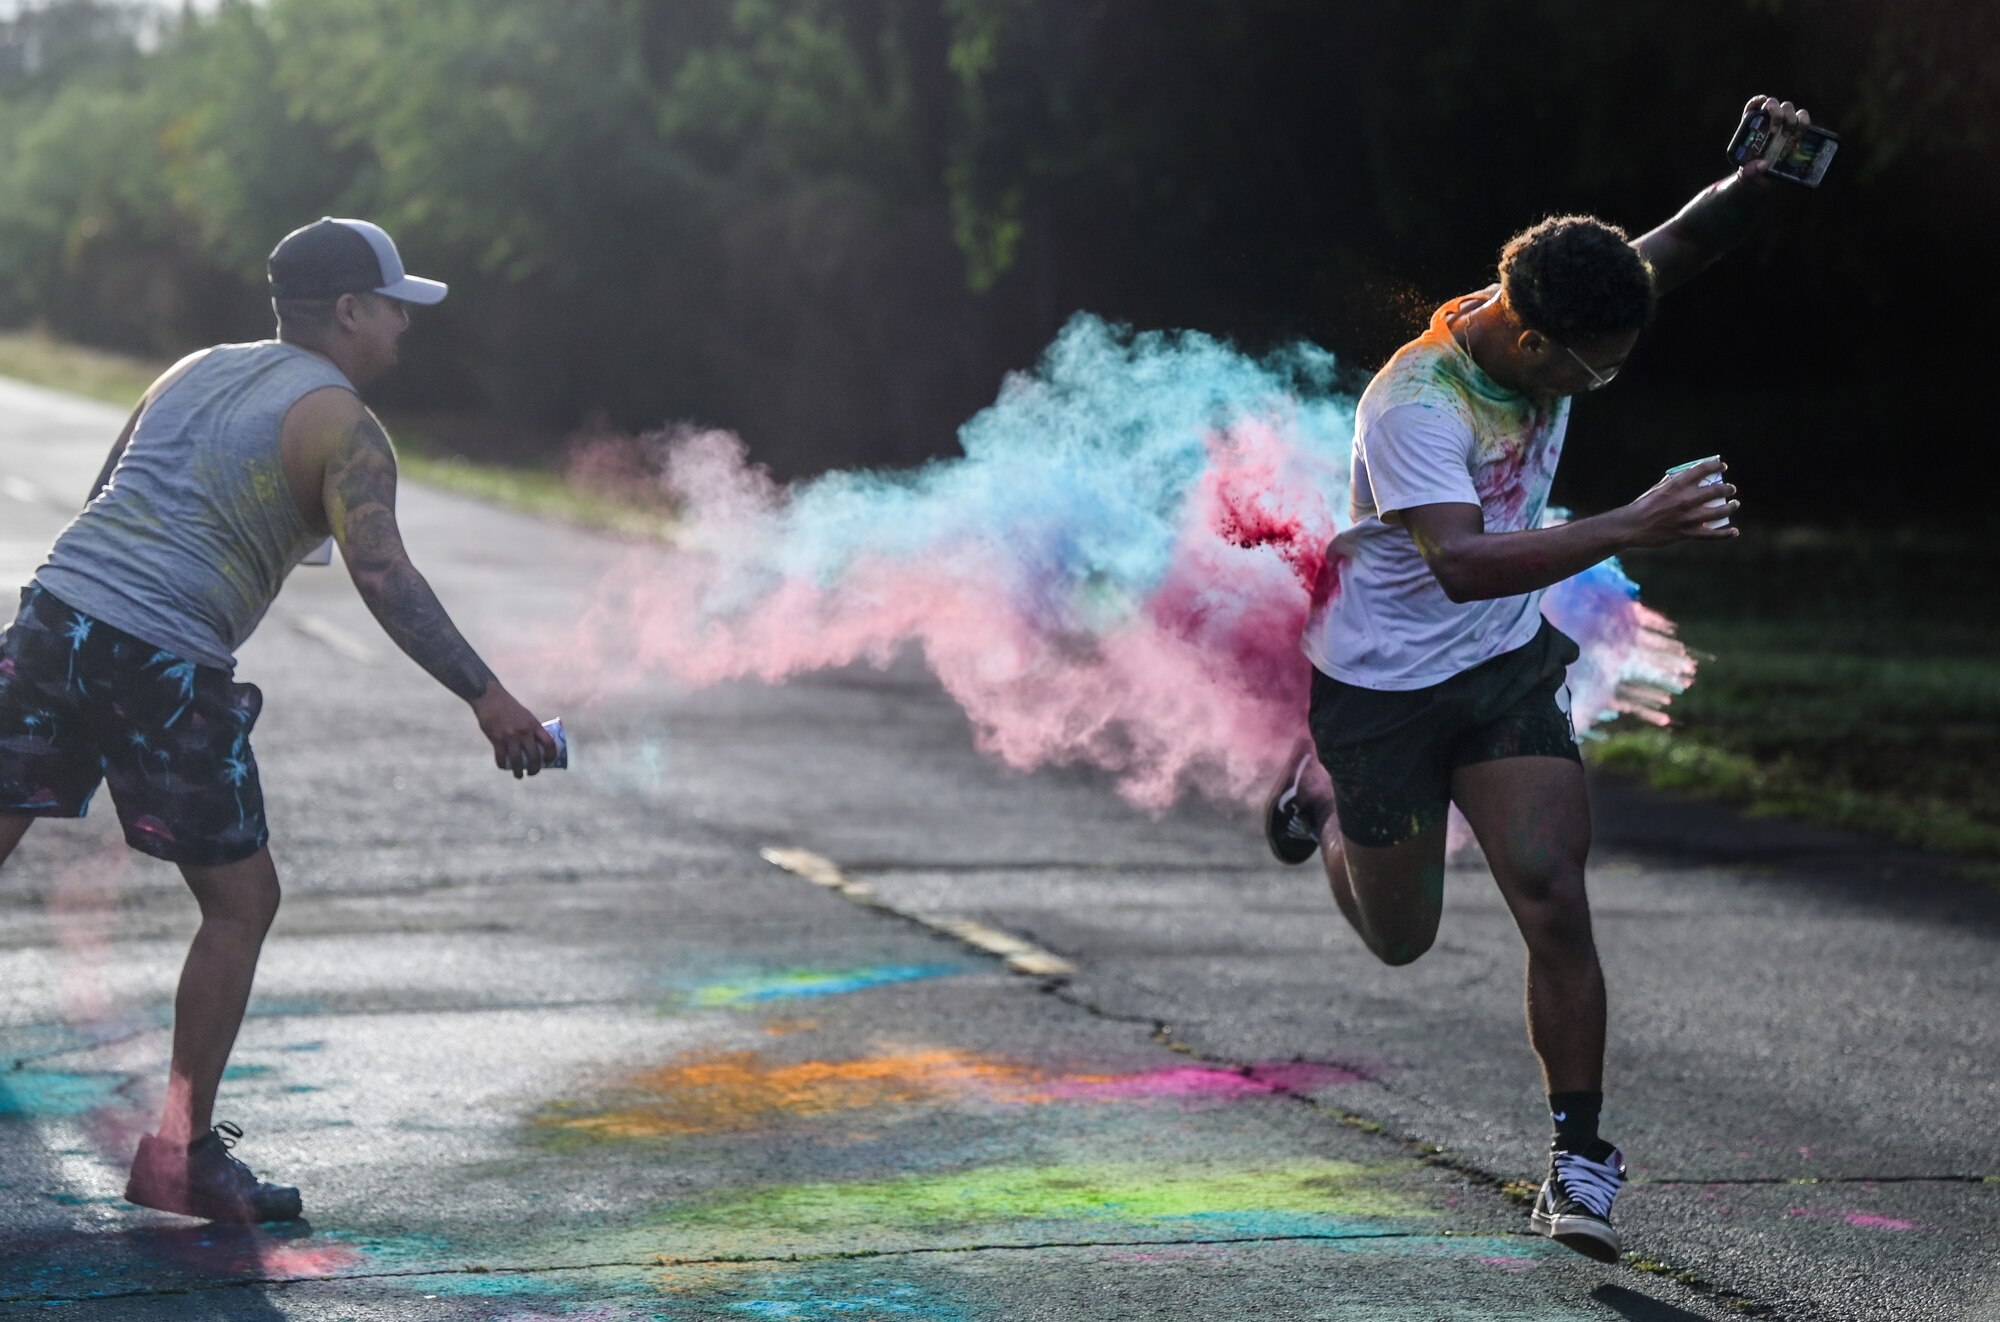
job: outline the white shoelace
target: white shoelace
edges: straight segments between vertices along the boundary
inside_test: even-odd
[[[1554,1156],[1554,1165],[1557,1177],[1566,1193],[1594,1215],[1607,1220],[1613,1202],[1624,1181],[1616,1166],[1596,1162],[1575,1153],[1557,1152]]]
[[[1300,796],[1300,787],[1313,755],[1309,753],[1299,759],[1290,784],[1278,800],[1278,807],[1289,814],[1285,830],[1290,836],[1302,840],[1318,841],[1318,834],[1306,820],[1304,812],[1295,810],[1294,806]]]

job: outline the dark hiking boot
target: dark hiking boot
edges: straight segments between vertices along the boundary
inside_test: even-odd
[[[229,1153],[243,1132],[233,1123],[223,1122],[184,1148],[150,1135],[142,1137],[125,1192],[126,1200],[137,1205],[218,1222],[251,1223],[294,1220],[302,1214],[300,1190],[259,1181],[247,1166]]]

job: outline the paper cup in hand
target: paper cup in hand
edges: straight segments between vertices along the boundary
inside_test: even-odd
[[[1720,459],[1718,455],[1681,464],[1667,470],[1666,476],[1671,477],[1699,466]],[[1724,480],[1722,471],[1717,471],[1702,480],[1698,485],[1704,487],[1722,484]],[[1729,526],[1731,519],[1726,515],[1718,519],[1707,522],[1702,526],[1709,529],[1718,529]],[[1719,498],[1705,504],[1704,508],[1718,509],[1726,508],[1728,502],[1724,499]]]

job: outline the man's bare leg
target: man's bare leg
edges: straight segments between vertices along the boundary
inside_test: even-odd
[[[1392,847],[1369,847],[1345,838],[1335,817],[1333,783],[1322,765],[1315,758],[1301,778],[1299,789],[1303,810],[1319,831],[1320,853],[1334,901],[1374,955],[1391,965],[1408,964],[1426,952],[1434,942],[1441,919],[1445,865],[1445,829],[1443,821]]]
[[[1408,965],[1433,945],[1441,922],[1445,866],[1445,827],[1442,820],[1411,839],[1389,847],[1365,847],[1330,830],[1321,848],[1335,901],[1373,954],[1390,966]]]
[[[183,866],[182,873],[201,910],[202,921],[185,961],[176,997],[170,1078],[158,1135],[165,1142],[184,1146],[210,1129],[216,1092],[247,1006],[262,944],[279,906],[280,888],[273,861],[267,848],[240,862],[212,867]]]
[[[214,1220],[245,1222],[289,1220],[301,1215],[299,1190],[261,1181],[227,1151],[239,1131],[213,1132],[213,1108],[219,1083],[247,1005],[261,946],[278,907],[279,889],[275,867],[266,849],[246,860],[216,867],[181,867],[203,916],[185,963],[175,1003],[172,1062],[165,1106],[157,1135],[142,1137],[126,1190],[127,1199],[140,1205]]]
[[[1528,949],[1527,1014],[1531,1041],[1543,1067],[1553,1129],[1549,1170],[1530,1215],[1531,1228],[1600,1262],[1616,1262],[1622,1242],[1610,1219],[1612,1204],[1627,1178],[1622,1154],[1599,1134],[1606,1018],[1605,985],[1593,942],[1584,877],[1591,832],[1583,770],[1578,763],[1561,757],[1518,757],[1467,766],[1454,773],[1453,796],[1475,831]]]
[[[1585,881],[1585,865],[1591,842],[1591,826],[1582,766],[1565,758],[1510,758],[1461,768],[1453,776],[1453,795],[1480,843],[1528,949],[1527,1010],[1530,1040],[1541,1061],[1549,1093],[1601,1092],[1606,1024],[1605,985],[1593,941]]]

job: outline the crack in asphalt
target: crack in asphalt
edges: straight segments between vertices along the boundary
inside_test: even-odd
[[[1395,1132],[1370,1117],[1319,1102],[1304,1092],[1273,1083],[1270,1094],[1301,1104],[1342,1124],[1363,1130],[1398,1146],[1421,1163],[1453,1173],[1477,1187],[1493,1191],[1518,1205],[1532,1198],[1532,1184],[1509,1180],[1464,1160],[1453,1158],[1439,1144]],[[1119,1013],[1098,1005],[1072,990],[1067,977],[1038,978],[1042,991],[1070,1006],[1106,1020],[1150,1028],[1153,1039],[1170,1050],[1206,1064],[1249,1075],[1255,1067],[1250,1063],[1207,1053],[1175,1037],[1171,1023],[1163,1019]],[[1634,1270],[1673,1279],[1692,1291],[1745,1316],[1778,1317],[1776,1307],[1740,1291],[1708,1281],[1695,1272],[1646,1254],[1626,1253],[1621,1261]],[[826,877],[804,877],[858,906],[903,921],[944,939],[952,939],[917,912],[899,908],[864,883],[855,881],[850,870],[815,856],[813,861],[832,873]],[[765,850],[765,859],[792,870]],[[992,952],[960,941],[989,956]]]
[[[988,1252],[1023,1252],[1091,1248],[1156,1248],[1296,1242],[1452,1238],[1454,1233],[1348,1232],[1172,1239],[1084,1239],[857,1249],[812,1253],[687,1257],[652,1255],[643,1260],[502,1267],[475,1266],[349,1273],[318,1277],[248,1277],[171,1287],[84,1294],[0,1295],[0,1304],[56,1304],[100,1300],[175,1296],[263,1286],[301,1287],[322,1283],[481,1275],[530,1275],[622,1269],[683,1268],[731,1264],[788,1264]],[[1450,1155],[1435,1143],[1391,1130],[1368,1116],[1320,1102],[1307,1093],[1273,1083],[1270,1094],[1311,1108],[1317,1113],[1395,1144],[1420,1163],[1442,1169],[1518,1204],[1528,1198],[1527,1186]],[[1177,1037],[1168,1019],[1111,1010],[1074,991],[1066,977],[1032,976],[1043,993],[1096,1018],[1146,1029],[1153,1041],[1189,1059],[1249,1076],[1256,1072],[1253,1064],[1203,1051]],[[1653,1178],[1633,1182],[1663,1187],[1842,1185],[1873,1183],[2000,1183],[2000,1175],[1946,1174],[1811,1177]],[[1776,1316],[1773,1306],[1649,1255],[1627,1254],[1624,1265],[1644,1273],[1667,1277],[1716,1302],[1747,1315]],[[928,916],[899,908],[863,887],[851,895],[842,887],[829,887],[853,904],[902,921],[934,937],[973,950],[1006,967],[1006,957],[942,930]],[[406,1013],[474,1013],[621,1006],[639,1003],[628,997],[545,1003],[412,1008]],[[161,1030],[149,1025],[113,1039],[15,1058],[15,1066],[85,1051]],[[351,1014],[380,1015],[385,1007],[284,1012],[269,1017],[335,1017]],[[1498,1236],[1543,1241],[1541,1236],[1518,1230],[1496,1232]],[[1367,1071],[1334,1060],[1317,1061],[1364,1075]]]
[[[1318,1113],[1399,1146],[1422,1164],[1451,1172],[1475,1186],[1492,1191],[1518,1205],[1532,1197],[1522,1182],[1508,1180],[1471,1163],[1451,1157],[1435,1143],[1394,1132],[1369,1116],[1320,1103],[1310,1095],[1280,1084],[1271,1084],[1271,1094],[1306,1106]],[[1673,1279],[1690,1290],[1745,1316],[1780,1317],[1774,1306],[1745,1293],[1707,1280],[1693,1271],[1647,1254],[1625,1253],[1623,1263],[1634,1270]],[[1205,1064],[1228,1068],[1249,1077],[1255,1067],[1248,1063],[1206,1053],[1174,1037],[1170,1023],[1154,1019],[1153,1038],[1169,1049]],[[1108,1011],[1075,994],[1062,984],[1049,984],[1043,989],[1069,1005],[1111,1021],[1141,1023],[1146,1021]],[[1511,1231],[1503,1233],[1541,1239],[1530,1232]]]
[[[1347,1231],[1268,1235],[1135,1239],[1086,1238],[1026,1242],[925,1245],[894,1248],[862,1248],[791,1254],[729,1254],[695,1257],[653,1254],[641,1259],[617,1259],[587,1263],[446,1267],[341,1273],[318,1276],[241,1277],[176,1286],[80,1294],[0,1295],[0,1305],[73,1303],[117,1299],[177,1296],[261,1286],[295,1287],[356,1282],[492,1275],[541,1275],[626,1269],[674,1269],[729,1265],[784,1265],[997,1252],[1022,1252],[1098,1248],[1161,1248],[1323,1242],[1488,1238],[1542,1238],[1520,1232],[1483,1233],[1477,1236],[1399,1231]]]

